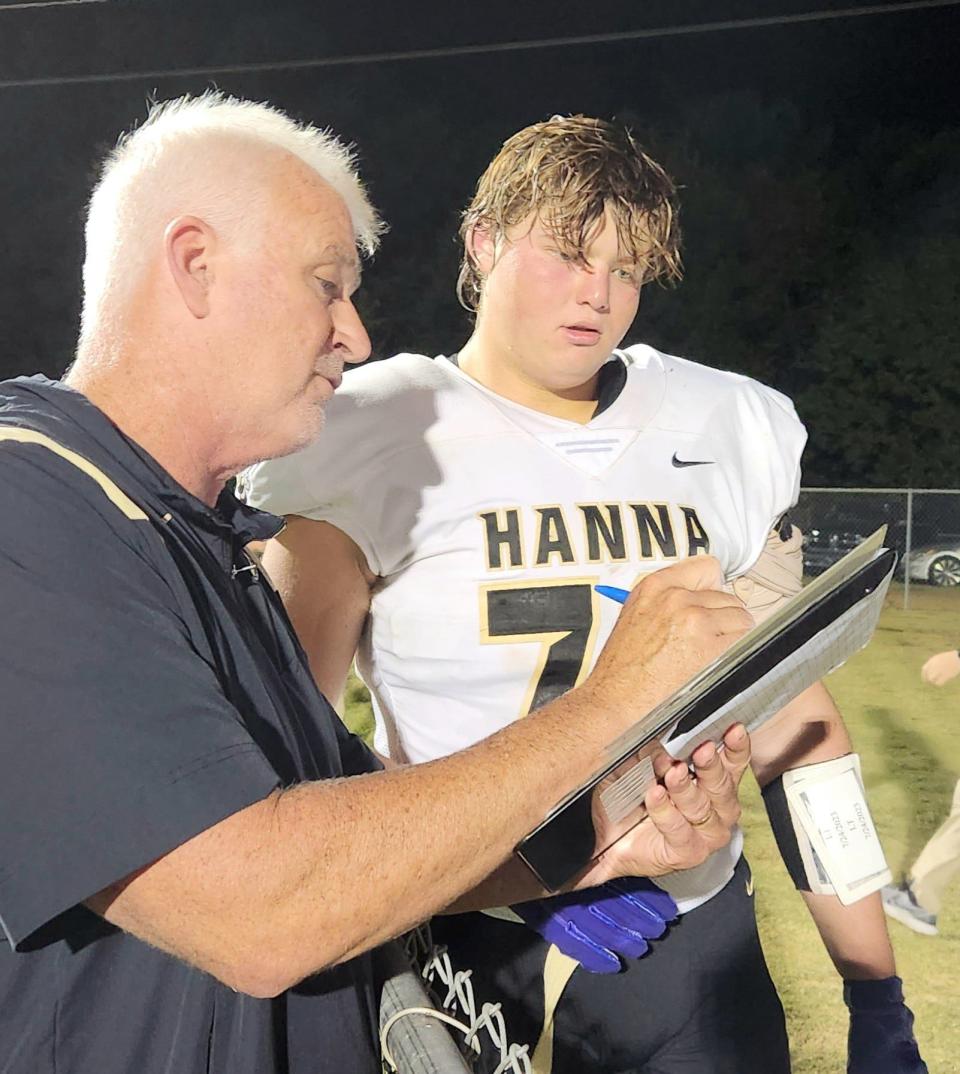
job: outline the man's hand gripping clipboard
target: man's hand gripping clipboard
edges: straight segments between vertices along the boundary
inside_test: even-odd
[[[516,852],[548,889],[555,890],[567,883],[594,858],[645,818],[644,795],[655,780],[654,759],[662,751],[685,761],[704,740],[720,744],[724,731],[739,720],[752,732],[813,683],[825,676],[870,642],[896,562],[895,552],[883,547],[885,526],[831,567],[610,745],[607,763],[579,788],[566,796],[518,846]]]

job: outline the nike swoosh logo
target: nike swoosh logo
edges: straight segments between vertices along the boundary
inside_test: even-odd
[[[754,883],[752,874],[746,882],[746,892],[748,897],[752,897],[754,893]]]
[[[676,453],[674,453],[671,460],[673,467],[680,468],[695,466],[708,465],[714,464],[714,460],[682,460],[678,458]]]

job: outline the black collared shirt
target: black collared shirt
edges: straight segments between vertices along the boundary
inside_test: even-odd
[[[311,1074],[370,1074],[380,1068],[374,1041],[375,990],[369,955],[323,973],[271,1001],[251,998],[114,928],[81,905],[83,900],[283,785],[375,770],[379,764],[359,740],[348,733],[317,689],[278,599],[242,550],[246,542],[274,535],[281,521],[245,506],[225,490],[213,510],[192,496],[82,395],[41,376],[0,383],[0,974],[0,1069],[7,1074]],[[132,502],[126,505],[75,462],[79,457],[107,475]],[[30,444],[1,436],[10,428],[40,434]],[[69,459],[52,451],[46,438],[77,454]]]

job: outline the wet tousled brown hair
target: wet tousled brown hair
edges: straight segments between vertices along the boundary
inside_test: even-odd
[[[615,221],[621,247],[641,268],[641,284],[657,279],[678,280],[681,275],[675,184],[663,168],[642,150],[627,127],[595,118],[561,115],[527,127],[510,137],[479,179],[474,197],[463,214],[460,233],[465,249],[456,289],[463,307],[476,312],[482,289],[482,277],[469,246],[468,236],[475,227],[489,229],[496,237],[535,214],[554,237],[561,252],[580,260],[592,228],[609,204]]]

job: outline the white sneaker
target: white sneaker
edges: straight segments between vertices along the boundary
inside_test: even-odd
[[[937,916],[924,909],[917,901],[908,883],[905,879],[899,886],[885,885],[881,890],[882,905],[886,914],[917,932],[926,935],[938,935]]]

